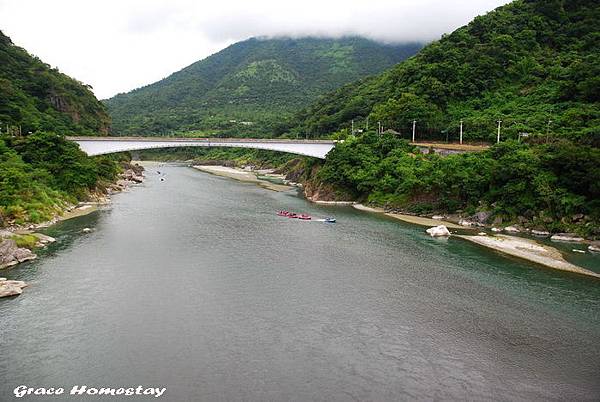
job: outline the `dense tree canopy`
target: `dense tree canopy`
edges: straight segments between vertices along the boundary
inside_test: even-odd
[[[571,229],[572,217],[581,213],[586,224],[575,229],[587,234],[600,237],[600,149],[573,144],[567,141],[535,146],[510,141],[499,144],[484,152],[452,155],[444,157],[434,154],[423,155],[406,141],[389,134],[378,135],[371,131],[360,137],[349,137],[332,151],[317,175],[311,180],[336,186],[345,193],[364,201],[420,213],[465,211],[470,214],[480,210],[488,211],[505,222],[513,222],[520,218],[539,228],[546,228],[554,231]]]
[[[13,44],[9,38],[0,31],[0,130],[5,133],[7,129],[13,133],[26,133],[37,130],[50,131],[63,134],[83,134],[90,135],[107,134],[110,120],[105,108],[95,97],[89,87],[63,74]]]
[[[106,157],[90,158],[81,151],[76,144],[57,134],[42,132],[37,132],[23,137],[0,136],[0,227],[13,221],[17,223],[38,222],[49,219],[55,214],[61,212],[67,203],[72,203],[86,198],[89,192],[114,179],[120,169],[113,159]]]

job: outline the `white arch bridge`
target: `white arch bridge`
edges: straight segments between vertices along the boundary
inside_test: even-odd
[[[321,140],[304,140],[228,138],[183,138],[161,137],[67,137],[67,139],[77,143],[82,151],[91,156],[130,151],[160,148],[185,147],[197,146],[204,147],[232,147],[262,149],[290,153],[324,159],[328,152],[335,147],[335,141]]]

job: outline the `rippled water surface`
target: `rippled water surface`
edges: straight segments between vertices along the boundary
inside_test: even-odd
[[[229,400],[295,400],[299,401],[372,400],[600,400],[600,283],[499,256],[458,239],[430,239],[422,228],[347,208],[315,206],[298,197],[294,191],[278,193],[182,167],[169,166],[163,183],[151,168],[143,185],[115,197],[112,208],[54,226],[46,232],[59,239],[37,260],[0,274],[32,283],[21,297],[0,300],[0,400],[11,400],[12,389],[21,384],[38,387],[70,387],[77,385],[117,387],[142,386],[167,387],[163,401]],[[339,223],[303,222],[275,216],[279,208],[306,212],[318,217],[336,215]],[[91,234],[81,234],[83,227],[93,227]]]

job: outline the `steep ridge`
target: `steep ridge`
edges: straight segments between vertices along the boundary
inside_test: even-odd
[[[96,99],[90,87],[58,71],[12,43],[11,39],[0,32],[0,127],[4,133],[8,128],[12,133],[44,130],[62,134],[107,135],[110,124],[110,119],[103,104]]]

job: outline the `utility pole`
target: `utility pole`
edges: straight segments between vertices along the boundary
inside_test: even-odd
[[[381,134],[381,123],[382,122],[378,121],[378,134]]]
[[[412,133],[412,141],[414,144],[415,140],[416,126],[417,121],[415,120],[413,120]]]
[[[366,131],[370,130],[369,129],[369,116],[367,116],[366,121]]]
[[[547,128],[546,139],[546,143],[550,142],[549,141],[549,135],[551,123],[553,122],[552,120],[548,120]]]
[[[352,118],[351,125],[352,123],[351,128],[351,133],[353,136],[354,132],[354,121]]]
[[[500,142],[501,126],[502,120],[498,120],[497,122],[498,122],[497,141],[498,144]]]
[[[463,121],[461,118],[460,123],[460,139],[459,139],[461,146],[463,142]]]

